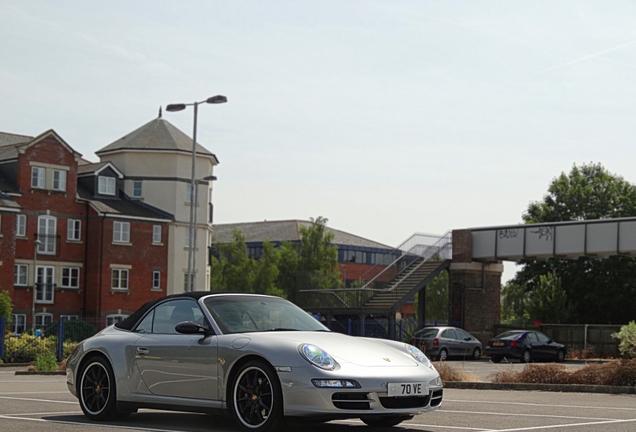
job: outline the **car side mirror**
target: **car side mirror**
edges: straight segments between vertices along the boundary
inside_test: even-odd
[[[175,330],[179,333],[184,334],[199,334],[210,335],[214,333],[207,327],[199,323],[192,321],[186,321],[180,323],[175,326]]]
[[[555,342],[551,339],[548,339],[547,343],[549,344]]]
[[[465,337],[464,339],[465,341],[469,341],[473,338],[469,337]]]

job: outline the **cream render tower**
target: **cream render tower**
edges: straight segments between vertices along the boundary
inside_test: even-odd
[[[190,207],[195,200],[191,193],[192,139],[163,118],[159,117],[96,152],[101,162],[110,161],[124,173],[124,191],[130,197],[144,202],[172,214],[175,218],[169,227],[169,240],[167,294],[180,293],[186,290],[188,279],[188,252],[192,242],[189,235]],[[196,198],[196,227],[194,255],[195,286],[193,290],[210,290],[210,273],[208,252],[212,231],[212,189],[213,169],[219,162],[215,155],[197,143],[196,148],[195,179],[197,179]]]

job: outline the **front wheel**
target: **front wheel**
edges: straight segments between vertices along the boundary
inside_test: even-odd
[[[78,392],[80,405],[83,412],[90,420],[101,421],[114,420],[126,416],[127,412],[117,412],[116,387],[113,371],[107,360],[102,357],[91,358],[81,372],[78,387]]]
[[[370,417],[362,417],[361,420],[366,424],[371,427],[390,427],[398,425],[404,421],[410,420],[415,416],[399,416],[394,416]]]
[[[438,360],[441,361],[446,361],[448,358],[448,353],[446,349],[444,348],[442,349],[441,349],[439,354],[438,356]]]
[[[559,350],[557,353],[556,360],[558,362],[564,362],[565,360],[565,353],[563,350]]]
[[[472,355],[472,359],[475,360],[479,360],[481,357],[481,349],[478,347],[476,347],[473,351]]]
[[[229,406],[233,416],[244,430],[259,432],[284,430],[286,426],[283,414],[282,390],[275,372],[271,367],[262,361],[257,360],[248,362],[239,369],[232,384],[228,398]]]

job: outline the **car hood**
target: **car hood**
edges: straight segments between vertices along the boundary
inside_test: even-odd
[[[304,343],[314,345],[324,350],[340,363],[350,363],[364,367],[416,367],[420,364],[405,350],[398,348],[404,345],[398,343],[396,347],[389,345],[390,341],[385,341],[381,339],[377,339],[349,336],[334,332],[320,332],[282,331],[277,332],[249,333],[243,334],[253,340],[257,339],[262,343],[269,341],[273,344],[289,343],[298,346]]]

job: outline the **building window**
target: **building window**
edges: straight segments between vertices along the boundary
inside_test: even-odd
[[[62,191],[66,191],[66,180],[67,174],[65,170],[53,170],[53,189],[55,190]]]
[[[118,314],[116,315],[108,315],[106,318],[106,325],[109,326],[122,321],[128,317],[128,315],[122,315]]]
[[[127,269],[112,269],[112,281],[111,288],[115,290],[128,290],[128,278],[129,274]]]
[[[49,313],[39,313],[35,315],[35,326],[39,328],[45,328],[53,323],[53,315]]]
[[[38,246],[37,253],[44,254],[54,255],[56,251],[56,218],[49,216],[40,216],[38,219],[38,238],[41,242]]]
[[[130,222],[119,222],[115,221],[114,223],[113,238],[113,242],[122,243],[130,243]]]
[[[77,267],[62,267],[62,282],[61,287],[64,288],[75,288],[75,289],[79,288],[79,277],[80,269]]]
[[[26,315],[24,314],[13,314],[12,318],[13,320],[12,325],[13,323],[13,333],[16,334],[21,334],[25,332],[26,330]]]
[[[159,225],[153,225],[153,237],[152,242],[155,243],[161,243],[162,237],[162,227]]]
[[[136,198],[138,198],[142,197],[142,181],[133,181],[132,196]]]
[[[192,282],[193,282],[191,277],[189,277],[190,275],[191,274],[188,273],[184,274],[184,291],[186,292],[193,291],[193,286]]]
[[[14,267],[14,286],[26,286],[28,283],[28,270],[29,266],[25,264],[16,264]]]
[[[45,180],[46,172],[45,168],[37,167],[32,167],[31,186],[33,188],[45,189]]]
[[[55,286],[54,281],[54,267],[50,266],[37,266],[37,273],[36,298],[36,303],[49,304],[54,303],[54,290]]]
[[[194,240],[193,238],[191,242],[191,233],[189,227],[186,227],[185,240],[185,247],[187,248],[196,247],[194,244]]]
[[[16,237],[26,237],[26,215],[20,214],[16,216]]]
[[[107,177],[99,176],[98,181],[98,193],[106,195],[115,195],[116,178],[111,177]]]
[[[79,319],[78,315],[60,315],[60,320],[69,321],[78,321]]]
[[[70,219],[68,220],[67,235],[67,239],[73,241],[77,241],[81,240],[81,220]]]
[[[192,203],[193,201],[193,192],[192,185],[193,184],[190,183],[186,184],[186,203]]]
[[[160,278],[161,272],[159,271],[153,271],[152,274],[152,289],[155,290],[159,290],[161,289],[160,282]]]

